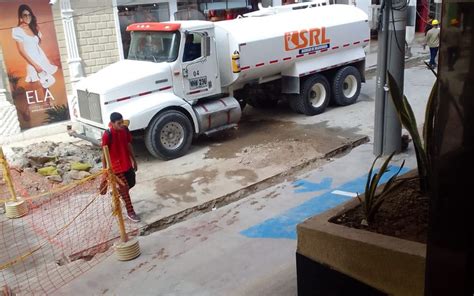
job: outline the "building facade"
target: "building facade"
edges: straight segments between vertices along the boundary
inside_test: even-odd
[[[74,84],[83,78],[121,59],[127,58],[130,36],[126,29],[129,24],[139,22],[158,22],[193,19],[216,21],[232,19],[242,14],[259,9],[257,0],[56,0],[0,0],[0,115],[2,119],[0,126],[0,139],[14,135],[33,127],[42,126],[76,117],[77,101],[75,103]],[[21,31],[25,38],[37,38],[39,46],[45,52],[47,67],[53,69],[48,77],[53,80],[50,84],[44,82],[41,77],[31,80],[27,74],[32,71],[40,76],[40,67],[27,65],[34,63],[25,58],[25,54],[18,50],[18,46],[23,44],[20,39],[15,39],[14,30]],[[294,0],[261,0],[263,7],[294,3]],[[34,14],[40,32],[37,37],[26,27],[33,18],[27,14]],[[21,8],[26,3],[31,9]]]
[[[0,114],[2,121],[0,128],[0,138],[18,134],[23,130],[53,123],[43,118],[57,111],[46,111],[42,118],[33,122],[34,116],[38,117],[38,110],[55,109],[60,96],[65,103],[59,107],[68,106],[70,117],[75,117],[74,84],[83,78],[127,56],[130,38],[126,28],[130,23],[156,21],[160,22],[177,20],[196,19],[216,21],[235,18],[240,14],[256,10],[258,3],[254,0],[233,0],[207,1],[187,0],[183,1],[173,0],[60,0],[56,1],[42,0],[0,0],[0,11],[8,12],[9,20],[0,20],[0,30],[3,34],[0,41]],[[19,42],[11,34],[15,30],[34,38],[34,33],[27,28],[19,10],[22,4],[26,4],[32,9],[23,11],[28,15],[30,10],[35,16],[39,32],[38,43],[47,56],[47,64],[59,69],[51,75],[56,87],[61,83],[65,92],[47,93],[52,87],[44,84],[38,86],[40,81],[28,81],[28,64],[32,64],[31,60],[20,59],[25,53],[16,52],[15,42],[27,48],[27,43]],[[55,119],[64,120],[67,115],[63,114]],[[267,1],[266,5],[282,4],[275,2]],[[12,66],[18,64],[24,65],[17,69]],[[53,52],[57,52],[59,57],[55,58]],[[23,29],[14,28],[20,27],[23,22]]]

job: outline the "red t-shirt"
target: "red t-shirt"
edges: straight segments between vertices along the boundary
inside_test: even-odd
[[[132,142],[131,134],[128,129],[124,128],[117,130],[111,127],[110,126],[111,136],[111,140],[108,133],[104,131],[102,138],[102,146],[108,146],[113,169],[114,173],[122,173],[127,171],[132,167],[132,163],[130,157],[128,148],[128,144]]]

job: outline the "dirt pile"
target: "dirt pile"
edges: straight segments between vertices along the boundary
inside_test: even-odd
[[[102,168],[100,148],[87,144],[66,143],[44,142],[40,142],[24,147],[12,147],[13,154],[8,157],[10,166],[30,173],[34,172],[43,176],[53,183],[61,183],[66,184],[86,177],[98,171]]]

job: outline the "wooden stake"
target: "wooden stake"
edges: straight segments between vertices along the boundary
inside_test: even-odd
[[[124,243],[128,241],[128,236],[126,232],[123,215],[120,203],[120,195],[117,189],[117,182],[115,174],[113,173],[110,156],[108,146],[103,146],[103,152],[105,156],[107,167],[108,177],[112,190],[113,199],[113,203],[118,222],[120,233],[121,241]]]
[[[11,200],[12,202],[16,202],[18,201],[12,180],[9,167],[4,154],[2,147],[0,147],[0,163],[2,167],[3,171],[3,177],[6,183],[11,196]]]

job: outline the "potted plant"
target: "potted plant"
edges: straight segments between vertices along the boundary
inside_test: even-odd
[[[426,238],[428,214],[428,202],[427,193],[430,187],[431,169],[429,165],[430,152],[429,147],[433,132],[435,92],[437,88],[436,82],[427,103],[422,141],[419,134],[415,118],[407,98],[403,96],[392,76],[388,74],[389,88],[401,122],[411,135],[414,145],[418,169],[399,176],[403,166],[394,171],[389,165],[394,153],[385,160],[378,171],[374,170],[377,157],[369,171],[365,188],[365,193],[344,204],[304,221],[297,226],[298,238],[297,257],[298,295],[423,295],[426,255]],[[387,182],[382,184],[381,179],[389,174]],[[415,226],[420,226],[425,229],[422,234]]]

